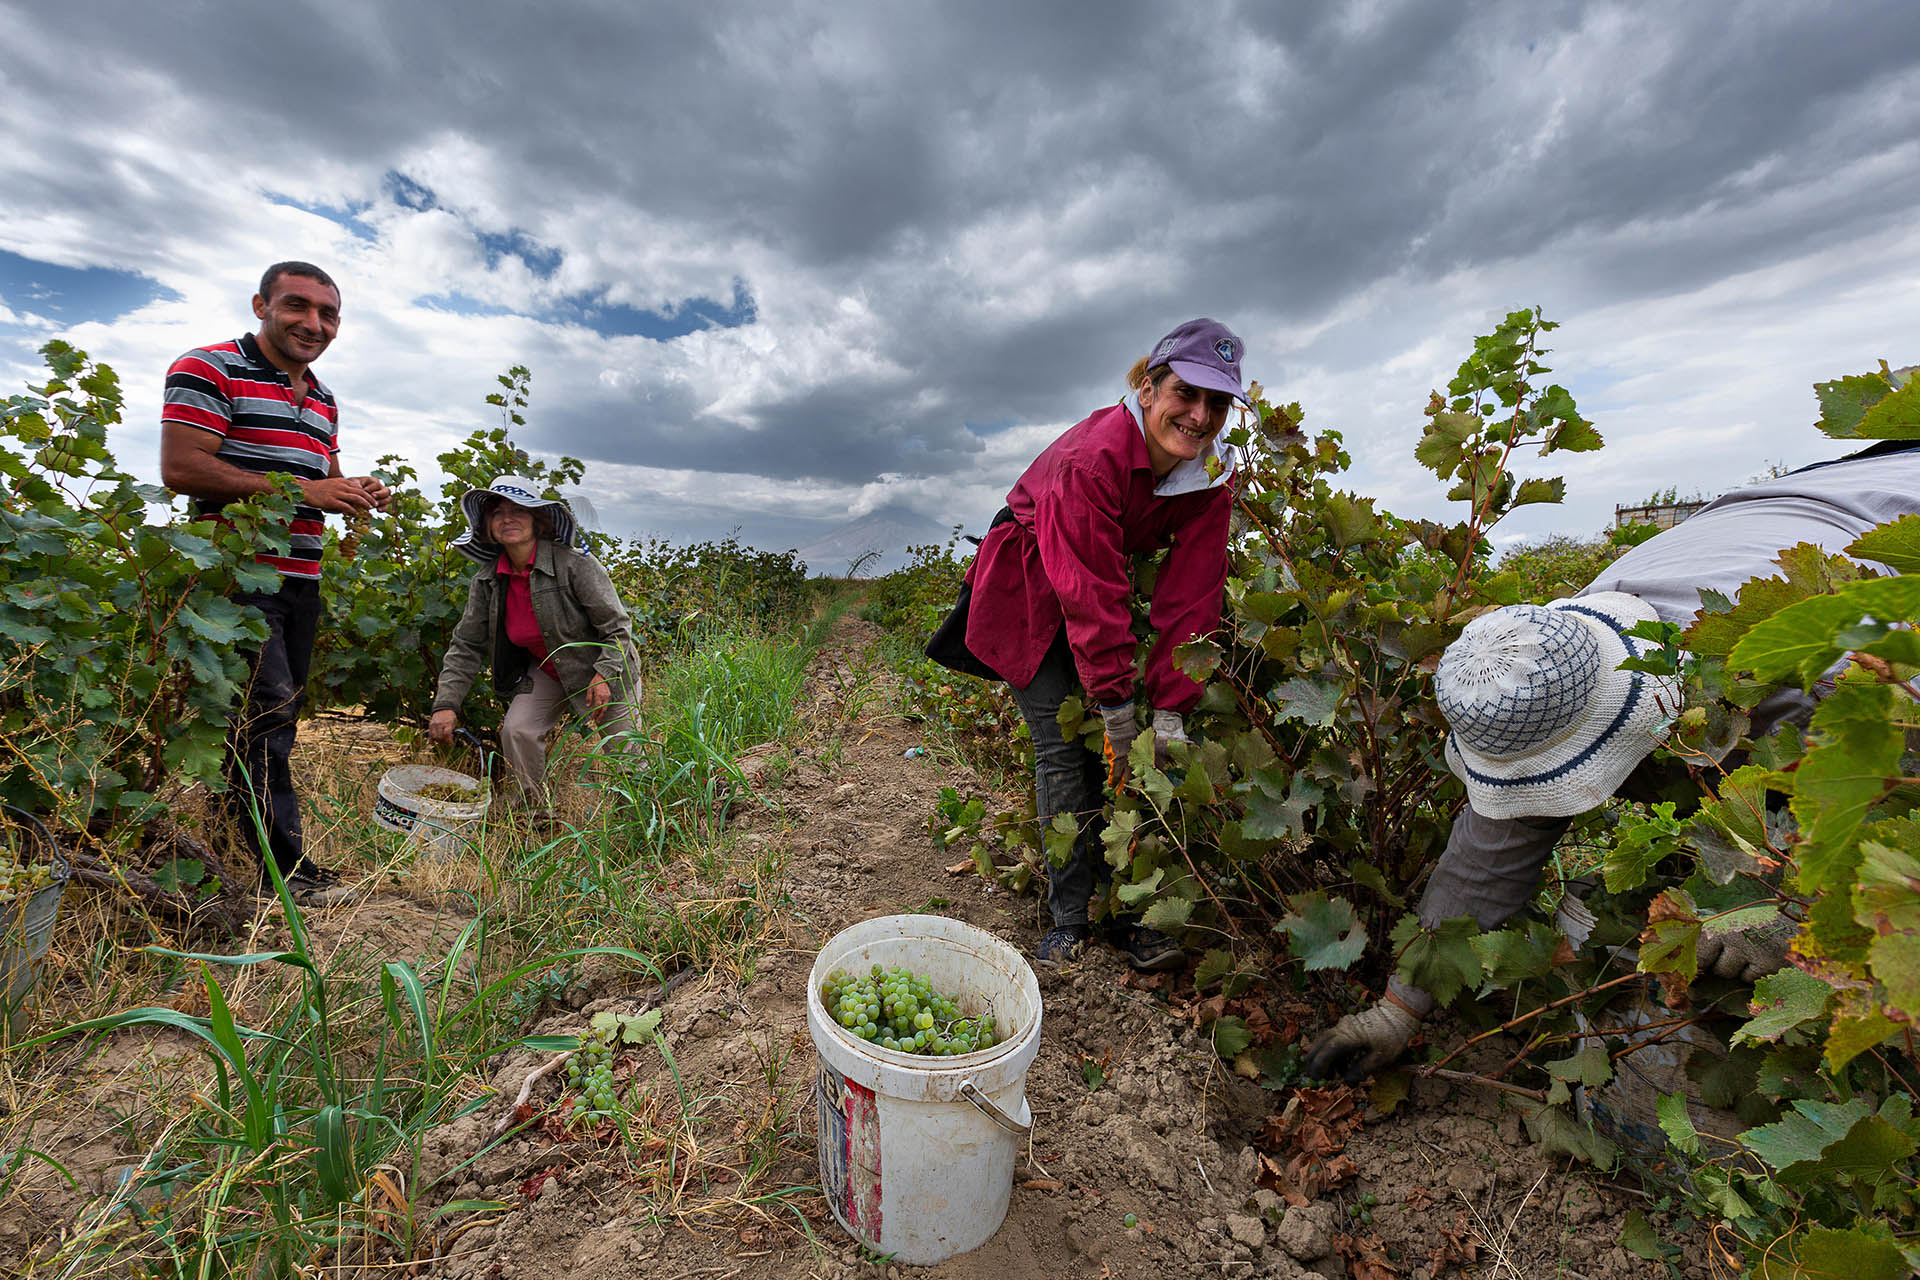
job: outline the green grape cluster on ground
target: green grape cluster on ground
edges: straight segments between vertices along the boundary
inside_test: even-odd
[[[612,1073],[614,1047],[609,1037],[596,1033],[588,1038],[569,1060],[565,1070],[570,1087],[578,1092],[568,1114],[568,1127],[594,1125],[616,1113],[619,1104]]]
[[[840,1026],[860,1038],[894,1051],[934,1056],[953,1056],[991,1047],[999,1041],[991,1013],[976,1017],[961,1017],[954,998],[934,992],[927,980],[902,967],[886,969],[876,963],[867,974],[855,975],[836,969],[824,983],[820,996],[828,1012]]]

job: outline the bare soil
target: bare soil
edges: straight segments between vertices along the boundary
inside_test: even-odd
[[[815,1191],[765,1198],[767,1191],[816,1183],[811,1085],[816,1067],[805,1024],[806,980],[816,947],[840,928],[876,915],[937,910],[1030,948],[1044,923],[1036,899],[1009,895],[938,854],[925,825],[941,786],[980,789],[980,779],[923,754],[918,729],[896,713],[870,651],[878,631],[845,618],[815,661],[808,723],[836,727],[837,749],[787,762],[749,761],[748,772],[779,808],[746,808],[738,837],[784,848],[792,917],[746,980],[696,978],[667,1001],[664,1035],[689,1095],[729,1101],[709,1108],[712,1164],[662,1195],[660,1152],[636,1160],[607,1135],[580,1142],[534,1126],[474,1159],[537,1058],[515,1054],[496,1075],[497,1101],[430,1139],[430,1198],[494,1198],[510,1206],[454,1238],[431,1274],[492,1280],[591,1280],[633,1274],[756,1280],[922,1274],[933,1280],[1048,1280],[1202,1274],[1256,1277],[1564,1276],[1594,1280],[1708,1275],[1705,1240],[1686,1237],[1674,1269],[1633,1256],[1620,1243],[1624,1214],[1637,1207],[1670,1232],[1675,1227],[1634,1184],[1600,1178],[1535,1148],[1502,1093],[1425,1080],[1388,1116],[1357,1088],[1274,1093],[1236,1075],[1199,1031],[1201,1007],[1177,979],[1156,991],[1102,947],[1065,971],[1041,971],[1044,1043],[1026,1084],[1036,1121],[1003,1228],[982,1248],[930,1268],[905,1267],[866,1255],[833,1221]],[[734,1142],[754,1115],[782,1115],[770,1173],[733,1195],[748,1159]],[[610,991],[541,1030],[579,1030],[594,1010],[638,1011],[648,991]],[[631,1065],[654,1098],[674,1096],[674,1083],[659,1053],[647,1049]],[[1317,1029],[1276,996],[1269,1017],[1295,1036]],[[551,1078],[534,1087],[535,1105],[559,1096]],[[1499,1062],[1514,1046],[1492,1044],[1485,1061]],[[1082,1066],[1105,1064],[1095,1088]],[[1430,1034],[1460,1039],[1444,1022]]]
[[[1705,1236],[1686,1233],[1633,1183],[1602,1178],[1533,1146],[1503,1093],[1423,1080],[1387,1115],[1363,1087],[1271,1091],[1234,1073],[1200,1030],[1210,1011],[1184,975],[1142,982],[1105,947],[1061,971],[1041,971],[1043,1045],[1026,1083],[1035,1122],[1002,1229],[982,1248],[927,1269],[871,1257],[834,1223],[817,1186],[811,1090],[817,1067],[806,1029],[806,983],[815,950],[836,931],[871,916],[923,910],[952,915],[1030,949],[1044,924],[1040,903],[996,888],[936,849],[925,824],[941,786],[984,790],[970,772],[923,753],[921,732],[899,713],[870,624],[841,619],[811,669],[802,750],[765,753],[744,765],[761,801],[738,804],[733,839],[779,853],[787,904],[745,966],[695,975],[662,1004],[665,1050],[636,1046],[619,1065],[642,1089],[627,1132],[568,1133],[555,1119],[563,1077],[540,1079],[517,1114],[513,1099],[545,1055],[511,1052],[470,1091],[478,1110],[427,1135],[418,1169],[387,1168],[380,1202],[418,1233],[414,1261],[328,1259],[324,1274],[492,1280],[597,1280],[641,1274],[673,1280],[897,1279],[908,1272],[935,1280],[1137,1280],[1159,1276],[1296,1277],[1560,1276],[1591,1280],[1710,1275]],[[117,1035],[55,1083],[78,1104],[37,1140],[80,1178],[76,1191],[47,1184],[0,1227],[0,1273],[115,1183],[166,1119],[114,1113],[130,1075],[203,1075],[183,1035]],[[356,906],[310,913],[310,926],[328,944],[399,958],[437,955],[463,920],[439,898],[386,887]],[[655,990],[593,968],[536,1031],[578,1034],[595,1011],[640,1012]],[[1289,993],[1258,991],[1241,1009],[1283,1043],[1311,1034],[1331,1016]],[[1670,1266],[1635,1257],[1620,1244],[1625,1213],[1636,1208],[1683,1247]],[[1515,1046],[1490,1043],[1481,1067],[1502,1061]],[[1427,1034],[1457,1042],[1463,1035],[1443,1020]],[[257,941],[264,950],[281,924],[268,918]]]

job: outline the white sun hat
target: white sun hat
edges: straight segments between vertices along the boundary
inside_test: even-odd
[[[1658,617],[1650,604],[1627,592],[1603,592],[1549,603],[1503,607],[1473,619],[1443,654],[1434,676],[1436,700],[1451,729],[1444,746],[1449,767],[1465,783],[1473,810],[1490,818],[1571,817],[1600,805],[1662,740],[1682,705],[1678,679],[1618,669],[1624,658],[1642,656],[1655,645],[1625,633],[1638,623]]]
[[[453,541],[453,549],[483,564],[497,560],[503,549],[489,538],[482,525],[487,498],[497,496],[529,509],[546,509],[554,527],[554,541],[560,545],[579,549],[583,544],[578,525],[568,504],[562,499],[542,497],[537,482],[522,476],[502,475],[495,478],[488,487],[469,490],[461,499],[461,507],[469,527]]]

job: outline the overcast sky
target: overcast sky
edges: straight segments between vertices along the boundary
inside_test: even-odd
[[[341,397],[343,460],[352,474],[395,452],[435,479],[434,455],[496,417],[482,399],[510,363],[534,371],[526,448],[588,460],[588,490],[608,531],[796,546],[868,513],[982,527],[1024,465],[1060,430],[1120,396],[1126,366],[1179,321],[1211,314],[1242,333],[1250,375],[1348,438],[1352,486],[1407,514],[1447,515],[1441,487],[1411,459],[1425,400],[1500,314],[1535,303],[1561,323],[1551,364],[1607,438],[1607,449],[1544,470],[1569,477],[1569,502],[1516,515],[1508,532],[1591,531],[1654,489],[1717,492],[1775,462],[1803,463],[1841,451],[1812,430],[1814,380],[1920,358],[1920,61],[1911,5],[1896,3],[1182,3],[659,3],[340,0],[269,5],[0,2],[0,395],[18,391],[48,336],[63,336],[117,367],[130,394],[121,460],[156,479],[160,382],[174,355],[251,328],[248,300],[266,263],[297,256],[329,268],[345,294],[342,332],[315,370]]]

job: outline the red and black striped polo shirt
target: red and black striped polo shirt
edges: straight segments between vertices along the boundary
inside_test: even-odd
[[[328,476],[337,446],[337,406],[333,395],[308,371],[306,400],[295,402],[291,378],[264,357],[254,336],[248,333],[239,339],[190,351],[171,364],[166,378],[162,423],[179,423],[215,433],[223,438],[215,456],[232,465],[256,473],[287,472],[311,480]],[[325,519],[320,509],[303,504],[296,506],[288,556],[263,555],[258,558],[289,576],[319,578]],[[224,505],[219,501],[195,499],[194,510],[200,516],[217,516]]]

